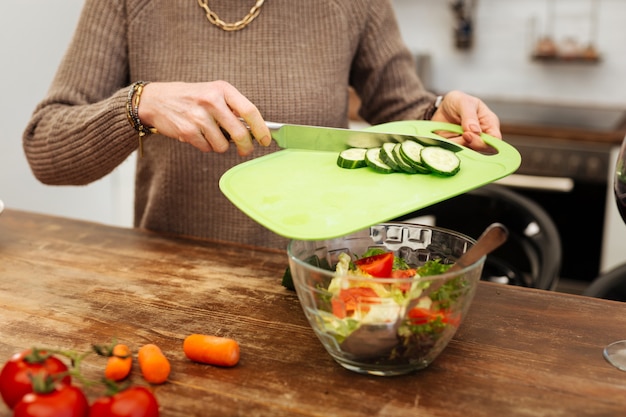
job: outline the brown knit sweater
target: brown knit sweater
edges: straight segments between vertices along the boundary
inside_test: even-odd
[[[76,32],[45,99],[37,106],[23,137],[24,149],[34,175],[45,184],[78,185],[90,183],[110,173],[138,147],[138,135],[128,123],[125,106],[129,85],[136,80],[197,82],[222,79],[231,83],[256,104],[267,121],[341,127],[347,127],[348,85],[353,85],[362,100],[361,117],[373,124],[406,119],[420,119],[435,96],[425,91],[417,77],[411,54],[402,43],[390,0],[266,0],[258,17],[246,29],[236,32],[226,32],[209,23],[196,0],[86,0]],[[144,157],[138,158],[135,185],[135,226],[158,231],[285,249],[287,241],[257,224],[233,206],[220,192],[217,181],[231,167],[248,159],[239,157],[233,147],[225,154],[203,153],[187,144],[157,134],[144,139]],[[226,22],[239,21],[250,9],[254,0],[210,0],[209,6]],[[277,150],[273,144],[268,148],[258,147],[252,158]]]

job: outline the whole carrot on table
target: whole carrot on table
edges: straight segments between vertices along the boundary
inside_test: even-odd
[[[192,361],[226,367],[231,367],[236,365],[240,358],[240,351],[239,344],[234,340],[230,338],[200,334],[191,334],[185,338],[183,345],[183,350],[186,356]]]
[[[170,362],[157,345],[153,344],[146,344],[141,347],[138,352],[138,360],[143,378],[148,382],[154,384],[160,384],[165,382],[170,374],[171,368]]]

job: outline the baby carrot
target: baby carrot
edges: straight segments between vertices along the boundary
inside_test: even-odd
[[[164,355],[159,347],[153,344],[146,344],[141,347],[138,352],[138,360],[143,377],[148,382],[154,384],[160,384],[165,382],[169,375],[171,368],[170,362]]]
[[[112,353],[107,362],[105,369],[105,377],[114,381],[120,381],[126,378],[130,373],[132,365],[132,355],[128,346],[124,344],[116,344],[113,348]]]
[[[183,345],[183,349],[186,356],[192,361],[220,366],[227,367],[235,366],[238,362],[240,357],[240,350],[239,345],[235,340],[228,338],[209,335],[197,334],[191,334],[185,338]]]

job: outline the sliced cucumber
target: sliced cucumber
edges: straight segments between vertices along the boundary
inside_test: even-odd
[[[398,164],[394,155],[393,154],[393,149],[395,145],[394,143],[384,143],[381,148],[380,153],[380,157],[381,161],[385,163],[395,171],[402,171]]]
[[[451,176],[456,174],[460,169],[460,160],[456,154],[450,150],[435,146],[427,146],[422,149],[420,153],[421,160],[423,164],[435,173],[446,176]]]
[[[401,144],[400,149],[400,153],[407,161],[411,166],[423,167],[421,159],[420,153],[424,146],[416,142],[411,140],[407,140]]]
[[[404,164],[408,166],[412,173],[423,174],[427,174],[431,172],[428,168],[420,163],[416,163],[414,158],[412,158],[406,155],[405,151],[402,150],[404,144],[399,144],[396,151],[398,159],[402,160]]]
[[[370,167],[377,172],[387,174],[393,173],[394,169],[382,161],[380,157],[381,147],[377,147],[375,148],[371,148],[367,150],[365,157],[366,164]]]
[[[380,173],[389,174],[395,172],[399,172],[411,174],[428,174],[433,173],[445,176],[454,176],[460,169],[460,159],[453,151],[437,146],[424,146],[420,143],[409,140],[401,143],[385,143],[382,147],[368,148],[352,148],[342,151],[337,158],[337,165],[342,168],[349,169],[355,169],[367,166]]]
[[[395,144],[392,152],[396,161],[401,172],[403,172],[411,174],[415,174],[416,172],[411,165],[406,162],[402,157],[400,153],[400,149],[401,143],[396,143],[398,144]]]
[[[342,168],[351,169],[361,168],[367,166],[365,159],[365,155],[368,149],[362,148],[351,148],[341,152],[337,159],[337,165]]]

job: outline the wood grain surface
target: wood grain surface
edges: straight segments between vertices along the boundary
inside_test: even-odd
[[[135,352],[141,345],[155,342],[172,362],[172,372],[166,384],[152,387],[160,404],[161,416],[448,416],[626,416],[626,374],[610,366],[602,357],[602,347],[612,341],[626,337],[626,304],[545,291],[481,283],[469,313],[450,345],[427,369],[401,377],[363,376],[341,368],[324,350],[305,319],[295,294],[280,285],[288,261],[284,252],[158,234],[6,209],[0,218],[0,363],[6,361],[13,353],[35,346],[86,351],[93,344],[110,342],[114,338],[128,344]],[[189,362],[181,351],[184,337],[194,332],[232,337],[241,344],[241,361],[235,368],[222,368]],[[88,376],[97,376],[103,370],[104,360],[93,355],[82,366]],[[145,386],[135,362],[132,381]],[[0,415],[11,415],[6,407],[0,404]]]

